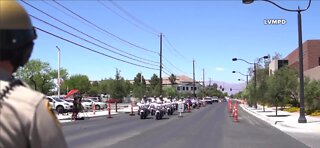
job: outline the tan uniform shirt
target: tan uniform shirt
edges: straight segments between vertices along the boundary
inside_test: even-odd
[[[0,107],[0,148],[63,148],[67,147],[66,140],[65,142],[64,136],[61,130],[59,122],[54,114],[48,109],[50,108],[48,102],[44,97],[44,95],[29,88],[24,86],[15,86],[0,102],[2,107]],[[2,94],[5,87],[9,85],[8,78],[11,76],[6,76],[4,72],[0,70],[0,94]]]

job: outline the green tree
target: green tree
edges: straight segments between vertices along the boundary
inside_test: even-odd
[[[169,78],[169,80],[172,86],[175,84],[176,84],[176,76],[173,74],[171,74]]]
[[[143,76],[142,77],[142,73],[138,73],[134,79],[133,88],[133,92],[132,92],[134,97],[137,97],[142,98],[144,94],[145,96],[146,92],[146,82]]]
[[[69,80],[66,81],[66,83],[70,90],[73,89],[78,89],[81,94],[84,94],[88,92],[90,88],[91,85],[89,79],[86,75],[76,74],[78,75],[74,75],[70,76]]]
[[[17,70],[16,75],[16,76],[24,81],[34,89],[41,92],[45,94],[48,94],[50,90],[54,88],[54,83],[52,80],[53,78],[51,74],[50,75],[51,71],[52,71],[50,66],[49,63],[40,61],[41,60],[35,59],[37,60],[31,60],[23,67],[21,67]]]
[[[266,91],[268,88],[267,82],[268,74],[268,69],[266,68],[262,69],[258,69],[257,72],[257,79],[258,77],[257,81],[256,88],[257,86],[256,91],[256,95],[258,103],[260,103],[263,107],[263,111],[265,111],[265,105],[266,105],[268,101],[267,98]]]
[[[133,90],[133,86],[130,82],[129,80],[126,80],[122,83],[124,83],[123,86],[124,84],[124,89],[125,93],[127,96],[131,95],[133,94],[131,94]]]
[[[154,96],[159,96],[160,94],[160,78],[155,74],[154,73],[149,82],[150,83],[149,88],[149,95]]]
[[[91,84],[91,86],[89,90],[88,91],[88,95],[91,96],[97,97],[100,92],[100,87],[98,82],[97,81],[93,81]]]
[[[171,96],[172,97],[177,96],[177,89],[176,91],[175,87],[171,86],[169,87],[165,87],[164,90],[166,96]]]
[[[279,106],[282,107],[283,107],[289,102],[289,98],[294,94],[297,89],[298,83],[297,76],[294,70],[293,70],[288,67],[283,67],[275,72],[272,76],[268,78],[267,83],[268,86],[267,95],[269,99],[269,101],[272,105],[276,106],[276,117],[277,115],[277,110]]]
[[[123,78],[121,77],[120,72],[119,70],[116,70],[115,78],[111,83],[111,87],[110,85],[111,94],[110,92],[111,97],[117,99],[121,99],[127,95],[125,89],[125,82]]]
[[[105,79],[100,81],[99,88],[100,92],[103,94],[110,94],[111,92],[110,88],[112,81],[112,80],[110,77],[109,79]]]
[[[246,87],[245,91],[243,95],[244,99],[245,97],[248,104],[250,107],[254,105],[255,105],[254,90],[254,82],[250,81]]]
[[[218,84],[217,83],[213,83],[212,87],[216,89],[218,89]]]
[[[320,110],[320,81],[316,81],[314,80],[312,81],[308,78],[306,78],[305,81],[305,94],[306,108],[306,112],[309,114],[314,111],[319,110]]]

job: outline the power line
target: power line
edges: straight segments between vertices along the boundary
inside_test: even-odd
[[[167,67],[164,65],[163,64],[163,69],[170,73],[173,73],[172,70],[171,70]]]
[[[102,0],[98,0],[98,1],[102,6],[110,11],[116,15],[120,17],[129,23],[138,28],[144,31],[152,34],[158,36],[158,34],[156,34],[153,32],[149,30],[143,28],[137,24],[124,17],[120,14],[112,9],[102,2],[100,1]]]
[[[112,4],[116,7],[126,15],[133,20],[138,23],[142,25],[143,26],[144,26],[154,32],[155,35],[158,35],[159,34],[157,30],[151,27],[140,20],[132,15],[128,12],[113,1],[111,0]]]
[[[36,29],[48,34],[60,39],[73,44],[88,50],[104,56],[120,61],[128,64],[134,65],[136,66],[145,68],[154,70],[158,70],[160,69],[145,66],[138,64],[130,62],[114,57],[103,53],[92,49],[83,45],[80,44],[67,39],[52,33],[44,30],[38,27],[35,27]]]
[[[167,58],[163,57],[166,62],[167,62],[177,70],[187,75],[188,75],[188,73],[180,69],[170,62]]]
[[[30,14],[28,14],[32,17],[48,25],[57,29],[70,35],[80,39],[87,42],[99,47],[103,49],[107,50],[111,52],[119,55],[130,59],[136,61],[150,65],[157,66],[156,64],[153,64],[146,62],[130,57],[116,52],[104,47],[92,42],[88,40],[78,36],[62,29],[51,24],[32,15]]]
[[[160,53],[144,48],[130,42],[119,37],[104,29],[91,22],[83,17],[74,12],[68,8],[64,6],[55,0],[52,0],[60,6],[62,7],[71,13],[75,15],[83,20],[99,29],[115,38],[123,42],[138,48],[146,51],[158,54]]]
[[[89,25],[93,26],[92,25],[87,23],[80,19],[74,16],[69,14],[70,13],[67,13],[59,8],[51,4],[46,0],[42,0],[43,2],[59,11],[78,21],[79,21],[85,25],[89,26]],[[104,32],[96,28],[91,28],[101,33],[105,33]],[[24,2],[24,0],[20,0],[22,1],[25,3],[27,2]],[[31,5],[30,3],[29,6]]]
[[[81,31],[63,22],[56,18],[41,10],[26,2],[23,3],[25,3],[31,7],[53,19],[71,28],[92,39],[107,46],[112,48],[116,50],[124,53],[137,58],[140,59],[141,59],[151,62],[156,63],[158,64],[159,62],[154,61],[150,60],[140,57],[134,55],[127,52],[121,50],[115,47],[113,47],[113,46],[101,41],[102,40],[99,40]],[[49,24],[49,23],[34,16],[31,16],[38,20],[43,22],[47,24]],[[117,54],[119,53],[114,52],[115,53]],[[51,23],[50,25],[52,26]],[[112,52],[114,51],[112,51],[110,52]],[[108,50],[110,51],[109,49]]]
[[[171,75],[166,72],[167,71],[162,71],[168,76],[169,76]]]
[[[171,43],[166,36],[164,36],[165,40],[171,48],[172,49],[180,56],[183,58],[185,58],[183,59],[189,62],[190,62],[190,60],[181,54]]]

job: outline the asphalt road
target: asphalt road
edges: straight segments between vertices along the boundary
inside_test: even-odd
[[[137,116],[130,116],[127,114],[119,114],[110,119],[102,117],[81,121],[66,123],[62,125],[67,142],[70,148],[86,148],[90,147],[95,148],[146,148],[150,147],[155,148],[167,148],[171,147],[178,148],[192,148],[196,147],[207,148],[279,148],[287,147],[294,148],[303,148],[307,146],[288,135],[271,126],[257,118],[247,113],[239,108],[239,122],[235,123],[227,112],[227,103],[216,103],[197,110],[193,110],[192,113],[183,113],[184,117],[180,118],[176,115],[174,115],[158,121],[153,118],[142,120]]]

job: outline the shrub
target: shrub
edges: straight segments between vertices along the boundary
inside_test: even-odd
[[[306,109],[305,111],[307,115],[310,115],[314,112],[316,111],[311,109]]]
[[[297,107],[291,107],[290,108],[286,108],[283,110],[291,113],[294,112],[297,112],[301,109]]]
[[[320,116],[320,110],[318,110],[312,113],[311,112],[311,116]]]

